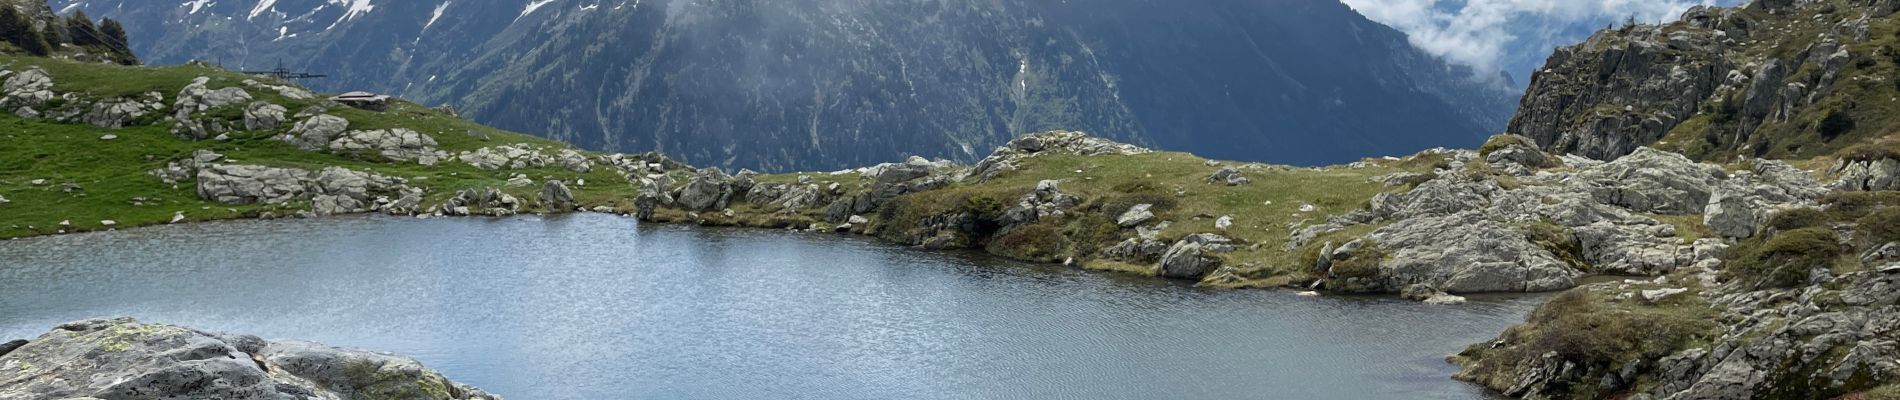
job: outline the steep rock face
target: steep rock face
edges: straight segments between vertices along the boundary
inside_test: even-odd
[[[1874,110],[1892,103],[1893,82],[1884,76],[1894,63],[1887,55],[1899,40],[1885,33],[1894,24],[1889,17],[1898,6],[1892,1],[1766,1],[1735,8],[1697,7],[1685,12],[1680,21],[1663,25],[1637,25],[1602,31],[1581,44],[1558,49],[1535,75],[1506,131],[1531,137],[1548,150],[1602,159],[1618,158],[1646,145],[1681,152],[1699,160],[1736,156],[1787,158],[1831,154],[1871,136],[1886,134],[1886,119]]]
[[[307,342],[269,342],[255,336],[209,333],[176,326],[144,323],[127,318],[78,321],[64,324],[9,351],[0,351],[0,363],[11,375],[0,379],[0,398],[90,398],[113,399],[148,398],[295,399],[326,398],[352,399],[385,398],[455,400],[497,400],[501,398],[450,380],[414,360],[400,356],[334,348]]]
[[[236,68],[267,69],[278,64],[333,76],[309,82],[329,91],[376,90],[427,103],[453,103],[478,122],[564,140],[599,151],[661,151],[697,164],[736,169],[834,169],[917,155],[971,162],[1019,133],[1055,129],[1085,130],[1119,141],[1189,151],[1211,157],[1309,164],[1344,162],[1373,153],[1402,154],[1433,146],[1472,143],[1501,127],[1510,107],[1508,91],[1469,79],[1469,73],[1412,48],[1401,33],[1369,21],[1334,0],[1265,2],[1122,0],[1082,2],[953,0],[914,2],[809,1],[767,2],[597,1],[593,0],[415,1],[344,3],[319,0],[168,2],[118,0],[57,0],[54,5],[124,19],[140,53],[161,63],[216,59]]]

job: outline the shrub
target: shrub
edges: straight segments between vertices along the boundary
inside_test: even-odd
[[[1834,192],[1827,195],[1821,200],[1839,220],[1855,220],[1881,208],[1900,206],[1900,192],[1884,191],[1882,192]]]
[[[1840,111],[1835,111],[1828,114],[1821,120],[1817,126],[1817,131],[1824,140],[1832,140],[1855,129],[1856,123],[1851,117]]]
[[[1347,259],[1335,261],[1332,265],[1330,273],[1333,278],[1372,278],[1377,276],[1379,272],[1379,263],[1383,261],[1387,255],[1385,251],[1373,245],[1366,245],[1357,250]]]
[[[1842,253],[1836,234],[1825,228],[1803,228],[1780,233],[1766,239],[1747,242],[1734,249],[1733,258],[1728,264],[1727,272],[1730,279],[1734,279],[1757,288],[1789,288],[1807,283],[1810,270],[1815,267],[1832,268]]]
[[[1111,219],[1100,215],[1083,213],[1076,213],[1074,217],[1064,229],[1065,236],[1069,238],[1075,254],[1079,256],[1094,254],[1102,248],[1112,245],[1119,240],[1120,227]]]
[[[1877,246],[1891,242],[1900,242],[1900,207],[1887,207],[1870,213],[1856,221],[1859,237],[1862,242],[1870,246]]]
[[[1774,214],[1763,226],[1770,232],[1780,232],[1796,230],[1805,228],[1826,227],[1830,225],[1830,217],[1824,212],[1817,209],[1804,207],[1785,210]]]
[[[1510,328],[1497,341],[1473,345],[1455,357],[1468,368],[1459,374],[1462,379],[1472,379],[1501,390],[1517,381],[1521,371],[1544,363],[1545,355],[1551,355],[1575,367],[1566,380],[1555,382],[1535,393],[1524,393],[1526,397],[1559,398],[1604,398],[1627,387],[1632,382],[1601,382],[1602,377],[1613,376],[1631,360],[1653,360],[1719,334],[1721,326],[1712,321],[1710,309],[1694,296],[1679,296],[1659,304],[1613,303],[1586,287],[1564,292],[1534,311],[1526,323]]]
[[[1900,144],[1888,142],[1880,143],[1864,143],[1850,147],[1843,151],[1841,157],[1844,160],[1852,162],[1864,161],[1868,162],[1886,159],[1900,159]]]
[[[1018,259],[1042,262],[1051,262],[1060,260],[1065,254],[1070,242],[1051,222],[1046,222],[1034,224],[1010,230],[990,242],[988,249],[991,253]]]
[[[1540,333],[1527,343],[1534,354],[1556,352],[1560,357],[1589,367],[1614,368],[1629,360],[1661,357],[1694,340],[1716,330],[1716,324],[1707,320],[1654,309],[1629,310],[1605,304],[1599,296],[1585,289],[1566,292],[1532,313],[1531,320]]]

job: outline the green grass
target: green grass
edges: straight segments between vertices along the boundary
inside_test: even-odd
[[[186,141],[170,134],[170,123],[147,117],[149,123],[116,130],[19,118],[0,114],[5,133],[0,142],[0,195],[12,201],[0,206],[0,238],[131,227],[166,223],[179,211],[192,221],[253,217],[265,213],[284,217],[304,208],[304,204],[230,206],[198,200],[194,182],[181,182],[176,188],[146,174],[148,170],[164,167],[170,161],[188,158],[194,150],[207,149],[226,155],[225,163],[312,169],[337,166],[405,179],[427,191],[424,205],[439,204],[460,190],[496,187],[523,199],[534,199],[544,180],[588,181],[588,186],[570,186],[581,205],[631,208],[631,187],[618,173],[598,164],[590,173],[579,174],[557,167],[486,171],[453,160],[433,166],[303,150],[274,139],[293,123],[270,131],[232,133],[229,140]],[[252,77],[202,66],[181,66],[157,68],[75,63],[51,59],[0,56],[0,64],[13,71],[39,65],[54,79],[56,92],[80,92],[86,99],[100,100],[155,91],[165,94],[167,105],[175,100],[177,92],[198,76],[211,77],[209,88],[242,87],[241,82]],[[351,129],[407,128],[433,136],[442,150],[457,153],[484,147],[523,143],[546,147],[549,153],[568,146],[558,142],[490,128],[410,103],[397,101],[386,113],[343,108],[328,111],[351,121]],[[245,88],[254,98],[285,106],[293,113],[318,103],[314,100],[291,100],[273,91]],[[507,189],[506,179],[522,173],[536,181],[536,185]],[[242,113],[239,108],[211,114],[229,118]],[[67,182],[82,187],[71,194],[62,189]],[[117,140],[100,140],[106,133],[118,136]],[[47,185],[30,185],[36,179],[46,179]]]
[[[1087,233],[1067,235],[1063,241],[1007,238],[998,246],[988,246],[992,252],[1043,260],[1075,257],[1090,269],[1123,270],[1151,273],[1151,268],[1122,266],[1113,261],[1092,259],[1095,251],[1122,239],[1104,232],[1103,224],[1136,204],[1155,204],[1156,219],[1173,223],[1159,237],[1168,241],[1199,233],[1215,232],[1235,240],[1241,249],[1225,256],[1225,264],[1239,268],[1243,275],[1255,279],[1287,278],[1290,274],[1310,279],[1312,258],[1301,256],[1307,248],[1283,252],[1289,225],[1321,223],[1328,216],[1361,208],[1370,197],[1388,189],[1371,178],[1402,171],[1426,172],[1442,163],[1429,160],[1375,161],[1373,166],[1359,169],[1337,167],[1318,169],[1271,167],[1241,170],[1253,183],[1234,187],[1206,183],[1205,179],[1221,167],[1208,166],[1205,159],[1182,153],[1165,152],[1126,156],[1085,156],[1046,154],[1026,160],[1019,169],[987,182],[959,184],[948,189],[905,196],[898,205],[885,211],[886,236],[903,236],[918,218],[962,209],[980,214],[1001,212],[1043,180],[1061,180],[1060,191],[1086,200],[1066,221],[1037,229],[1038,232]],[[1307,247],[1317,248],[1321,243],[1367,233],[1373,226],[1355,226],[1347,231],[1323,236]],[[1232,216],[1235,224],[1224,232],[1215,228],[1215,220],[1222,216]],[[1315,210],[1302,213],[1301,206],[1311,204]]]

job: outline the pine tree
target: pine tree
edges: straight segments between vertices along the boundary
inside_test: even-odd
[[[94,46],[108,44],[101,31],[81,9],[65,20],[67,34],[72,44],[80,46]]]
[[[117,55],[117,60],[120,64],[129,65],[135,65],[141,62],[130,48],[129,39],[124,27],[118,22],[110,18],[104,18],[99,25],[99,29],[108,45]]]
[[[129,41],[126,30],[119,22],[110,18],[104,18],[99,27],[99,31],[103,34],[103,38],[108,42],[108,45],[113,46],[117,49],[125,50],[129,51]]]
[[[32,55],[44,56],[50,54],[50,46],[41,32],[33,27],[32,22],[14,8],[10,6],[0,6],[0,38]]]

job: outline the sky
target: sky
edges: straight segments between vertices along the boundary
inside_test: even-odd
[[[1743,0],[1341,0],[1346,4],[1373,20],[1406,32],[1415,46],[1455,63],[1471,66],[1487,74],[1506,72],[1519,82],[1524,82],[1529,73],[1539,67],[1552,49],[1580,41],[1608,24],[1621,24],[1633,15],[1638,21],[1651,23],[1676,20],[1682,12],[1695,5],[1735,5]]]

